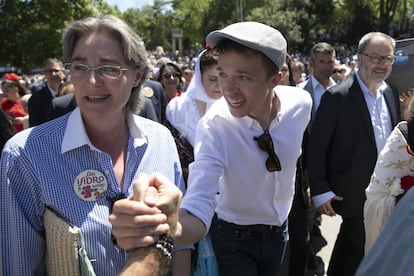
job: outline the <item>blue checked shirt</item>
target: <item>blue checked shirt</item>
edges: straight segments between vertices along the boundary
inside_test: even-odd
[[[45,275],[45,267],[43,259],[45,251],[45,231],[43,225],[43,214],[45,207],[49,207],[81,229],[86,243],[87,254],[93,265],[96,275],[116,275],[125,263],[128,256],[127,252],[113,245],[111,239],[111,226],[108,220],[110,203],[106,197],[115,197],[122,192],[127,196],[132,193],[132,183],[140,173],[152,174],[159,171],[182,189],[183,185],[179,159],[173,137],[166,128],[155,122],[133,115],[127,116],[130,134],[124,180],[124,191],[121,191],[116,179],[110,156],[96,148],[91,144],[83,125],[78,107],[72,113],[41,125],[16,134],[6,145],[1,157],[0,185],[2,269],[3,275]],[[84,201],[74,190],[74,184],[78,175],[87,170],[95,170],[101,172],[106,178],[108,185],[106,193],[97,201]]]

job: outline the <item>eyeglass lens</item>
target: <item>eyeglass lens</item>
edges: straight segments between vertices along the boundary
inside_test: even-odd
[[[380,56],[372,55],[365,53],[360,53],[363,55],[369,58],[370,62],[374,63],[375,64],[379,64],[383,62],[385,62],[387,64],[393,64],[395,60],[395,56]]]
[[[269,132],[266,130],[262,135],[258,137],[254,137],[254,138],[258,143],[259,148],[269,154],[269,156],[266,161],[266,166],[267,170],[272,171],[279,171],[281,170],[281,166],[280,161],[278,157],[274,151],[274,147],[272,139]]]

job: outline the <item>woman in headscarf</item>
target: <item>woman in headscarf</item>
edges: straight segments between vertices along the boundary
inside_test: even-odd
[[[216,101],[221,98],[222,94],[218,84],[217,56],[211,49],[205,49],[199,55],[195,67],[195,72],[186,93],[183,93],[181,97],[176,97],[171,100],[167,106],[166,113],[167,120],[166,124],[172,132],[176,141],[185,182],[187,182],[188,174],[188,166],[194,160],[193,147],[195,142],[196,128],[198,122],[204,115],[212,105]],[[216,275],[217,269],[215,261],[215,256],[211,254],[213,251],[209,235],[200,240],[198,244],[198,259],[194,261],[196,266],[193,275]],[[210,248],[210,255],[207,256],[206,247]],[[181,254],[190,254],[189,250],[186,252],[181,250]],[[200,260],[200,257],[205,259]],[[187,256],[182,258],[189,258]]]

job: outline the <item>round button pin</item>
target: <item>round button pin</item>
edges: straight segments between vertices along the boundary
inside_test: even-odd
[[[106,178],[102,172],[95,170],[87,170],[80,173],[76,178],[74,182],[74,190],[78,197],[86,201],[95,201],[101,198],[107,190],[108,186],[108,183]]]
[[[154,93],[153,89],[149,87],[146,87],[142,88],[142,93],[143,93],[145,97],[149,98],[153,97]]]

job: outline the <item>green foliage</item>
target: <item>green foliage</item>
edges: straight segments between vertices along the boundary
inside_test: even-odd
[[[200,30],[202,26],[202,20],[205,13],[210,4],[211,0],[173,0],[173,7],[175,12],[175,16],[173,18],[173,25],[183,31],[184,43],[184,47],[188,49],[199,49],[203,47],[203,34]]]
[[[172,21],[172,11],[166,11],[165,7],[168,1],[155,0],[153,6],[145,6],[140,9],[129,9],[123,13],[122,18],[141,36],[145,43],[147,50],[153,50],[156,46],[160,45],[167,48],[171,48],[171,29],[174,28]]]
[[[242,19],[263,22],[280,30],[287,38],[290,51],[299,51],[306,54],[311,45],[320,40],[327,41],[334,45],[344,45],[355,46],[362,35],[369,31],[378,30],[388,33],[391,27],[396,38],[412,37],[414,33],[414,0],[216,0],[154,0],[153,5],[148,5],[139,9],[133,8],[121,13],[116,7],[109,6],[105,0],[6,0],[0,10],[0,38],[2,42],[0,49],[0,66],[10,65],[26,70],[40,66],[47,57],[61,57],[61,36],[64,29],[71,21],[89,16],[99,16],[111,14],[121,17],[142,36],[149,51],[160,45],[167,51],[171,51],[172,29],[180,29],[183,34],[183,45],[185,50],[198,50],[204,46],[206,34]]]
[[[237,2],[242,3],[243,12],[242,10],[243,20],[247,20],[246,16],[254,9],[260,7],[265,7],[266,0],[211,0],[209,7],[206,12],[203,16],[203,21],[201,28],[201,32],[204,38],[209,32],[214,30],[222,28],[225,26],[239,21],[239,16],[240,12],[237,7]]]
[[[333,16],[334,6],[332,0],[307,0],[303,1],[295,0],[287,1],[289,0],[279,1],[266,0],[265,5],[264,6],[253,9],[247,17],[247,20],[255,20],[267,24],[276,28],[282,32],[288,41],[288,46],[290,51],[303,51],[305,45],[312,42],[308,40],[312,34],[324,33]]]
[[[24,72],[32,68],[38,67],[49,57],[55,57],[60,58],[62,53],[61,38],[63,30],[67,24],[75,19],[79,19],[88,16],[98,16],[104,13],[116,12],[102,0],[89,1],[87,0],[46,0],[28,1],[6,0],[4,5],[0,11],[0,38],[2,42],[2,46],[0,49],[0,65],[12,65],[19,68]]]

